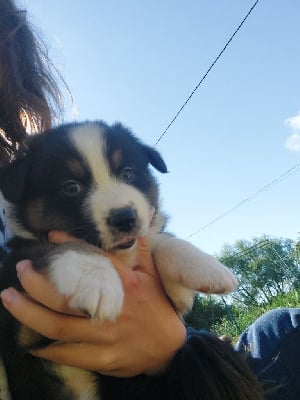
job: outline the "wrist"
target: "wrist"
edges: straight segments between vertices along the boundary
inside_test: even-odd
[[[177,353],[184,345],[186,341],[187,332],[185,327],[181,320],[180,320],[175,329],[170,331],[164,338],[164,343],[157,347],[156,356],[154,357],[152,365],[148,365],[145,371],[145,374],[151,376],[156,376],[161,375],[165,373],[172,362],[174,358]],[[170,336],[170,332],[172,332],[172,336]]]

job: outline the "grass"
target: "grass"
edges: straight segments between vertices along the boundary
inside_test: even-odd
[[[288,308],[299,307],[300,305],[299,298],[300,300],[300,289],[289,292],[275,297],[271,303],[259,305],[248,307],[243,306],[239,307],[235,305],[230,307],[232,318],[227,317],[223,317],[220,321],[211,326],[211,331],[215,332],[218,335],[229,335],[235,340],[237,339],[241,332],[249,326],[256,319],[269,310],[276,308]]]

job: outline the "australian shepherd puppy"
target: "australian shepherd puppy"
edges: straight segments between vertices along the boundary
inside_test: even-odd
[[[47,275],[59,292],[69,298],[70,307],[84,312],[92,318],[100,320],[115,320],[121,311],[123,303],[123,290],[121,280],[109,259],[104,255],[103,250],[116,253],[129,268],[136,264],[136,241],[138,237],[146,236],[150,244],[154,260],[166,292],[179,314],[183,314],[191,308],[195,291],[214,293],[225,293],[234,289],[238,283],[231,272],[216,260],[185,241],[164,233],[165,219],[159,208],[158,187],[149,167],[166,174],[167,168],[160,154],[152,148],[142,143],[126,128],[118,123],[110,126],[103,122],[97,121],[64,125],[29,138],[24,149],[17,156],[15,160],[0,172],[0,188],[7,202],[7,219],[13,237],[9,244],[10,252],[0,274],[0,291],[11,285],[20,289],[14,266],[20,259],[32,259],[34,268]],[[0,348],[7,372],[12,399],[28,400],[101,399],[101,388],[99,375],[69,367],[62,367],[34,358],[27,353],[28,349],[50,343],[46,339],[20,325],[2,307],[0,313]],[[47,237],[50,230],[61,230],[83,240],[58,246],[48,243]],[[83,385],[72,384],[81,379]]]

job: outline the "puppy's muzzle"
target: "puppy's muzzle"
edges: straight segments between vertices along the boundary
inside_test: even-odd
[[[137,214],[135,210],[133,208],[129,207],[123,207],[125,208],[115,209],[111,210],[109,216],[107,220],[108,225],[115,230],[122,233],[129,233],[133,230],[134,230],[137,224]]]

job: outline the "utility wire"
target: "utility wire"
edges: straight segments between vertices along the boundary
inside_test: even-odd
[[[227,256],[228,257],[222,257],[220,258],[221,262],[225,264],[229,261],[233,259],[250,255],[251,256],[254,251],[254,250],[263,248],[270,244],[271,248],[283,266],[287,267],[287,265],[285,261],[286,260],[291,258],[291,254],[290,253],[283,257],[280,256],[275,248],[273,243],[271,242],[273,241],[268,238],[259,243],[257,243],[249,247]],[[273,260],[269,257],[271,261]]]
[[[253,252],[253,250],[262,248],[266,246],[268,246],[267,245],[269,241],[267,238],[265,241],[264,239],[261,243],[257,243],[243,250],[241,250],[226,257],[221,257],[221,262],[225,264],[230,260],[243,256],[247,256]]]
[[[241,207],[258,196],[260,194],[269,190],[274,186],[278,184],[289,176],[296,172],[300,169],[300,163],[298,163],[292,167],[276,178],[248,197],[232,207],[219,216],[200,228],[195,231],[189,235],[186,239],[188,239],[198,234],[204,230],[225,217]]]
[[[155,146],[159,143],[166,134],[169,129],[173,124],[185,107],[195,93],[218,61],[227,48],[228,46],[241,28],[256,6],[260,0],[256,0],[242,21],[234,32],[221,51],[217,56],[199,82],[189,96],[180,108],[172,120],[158,139],[154,145]]]

